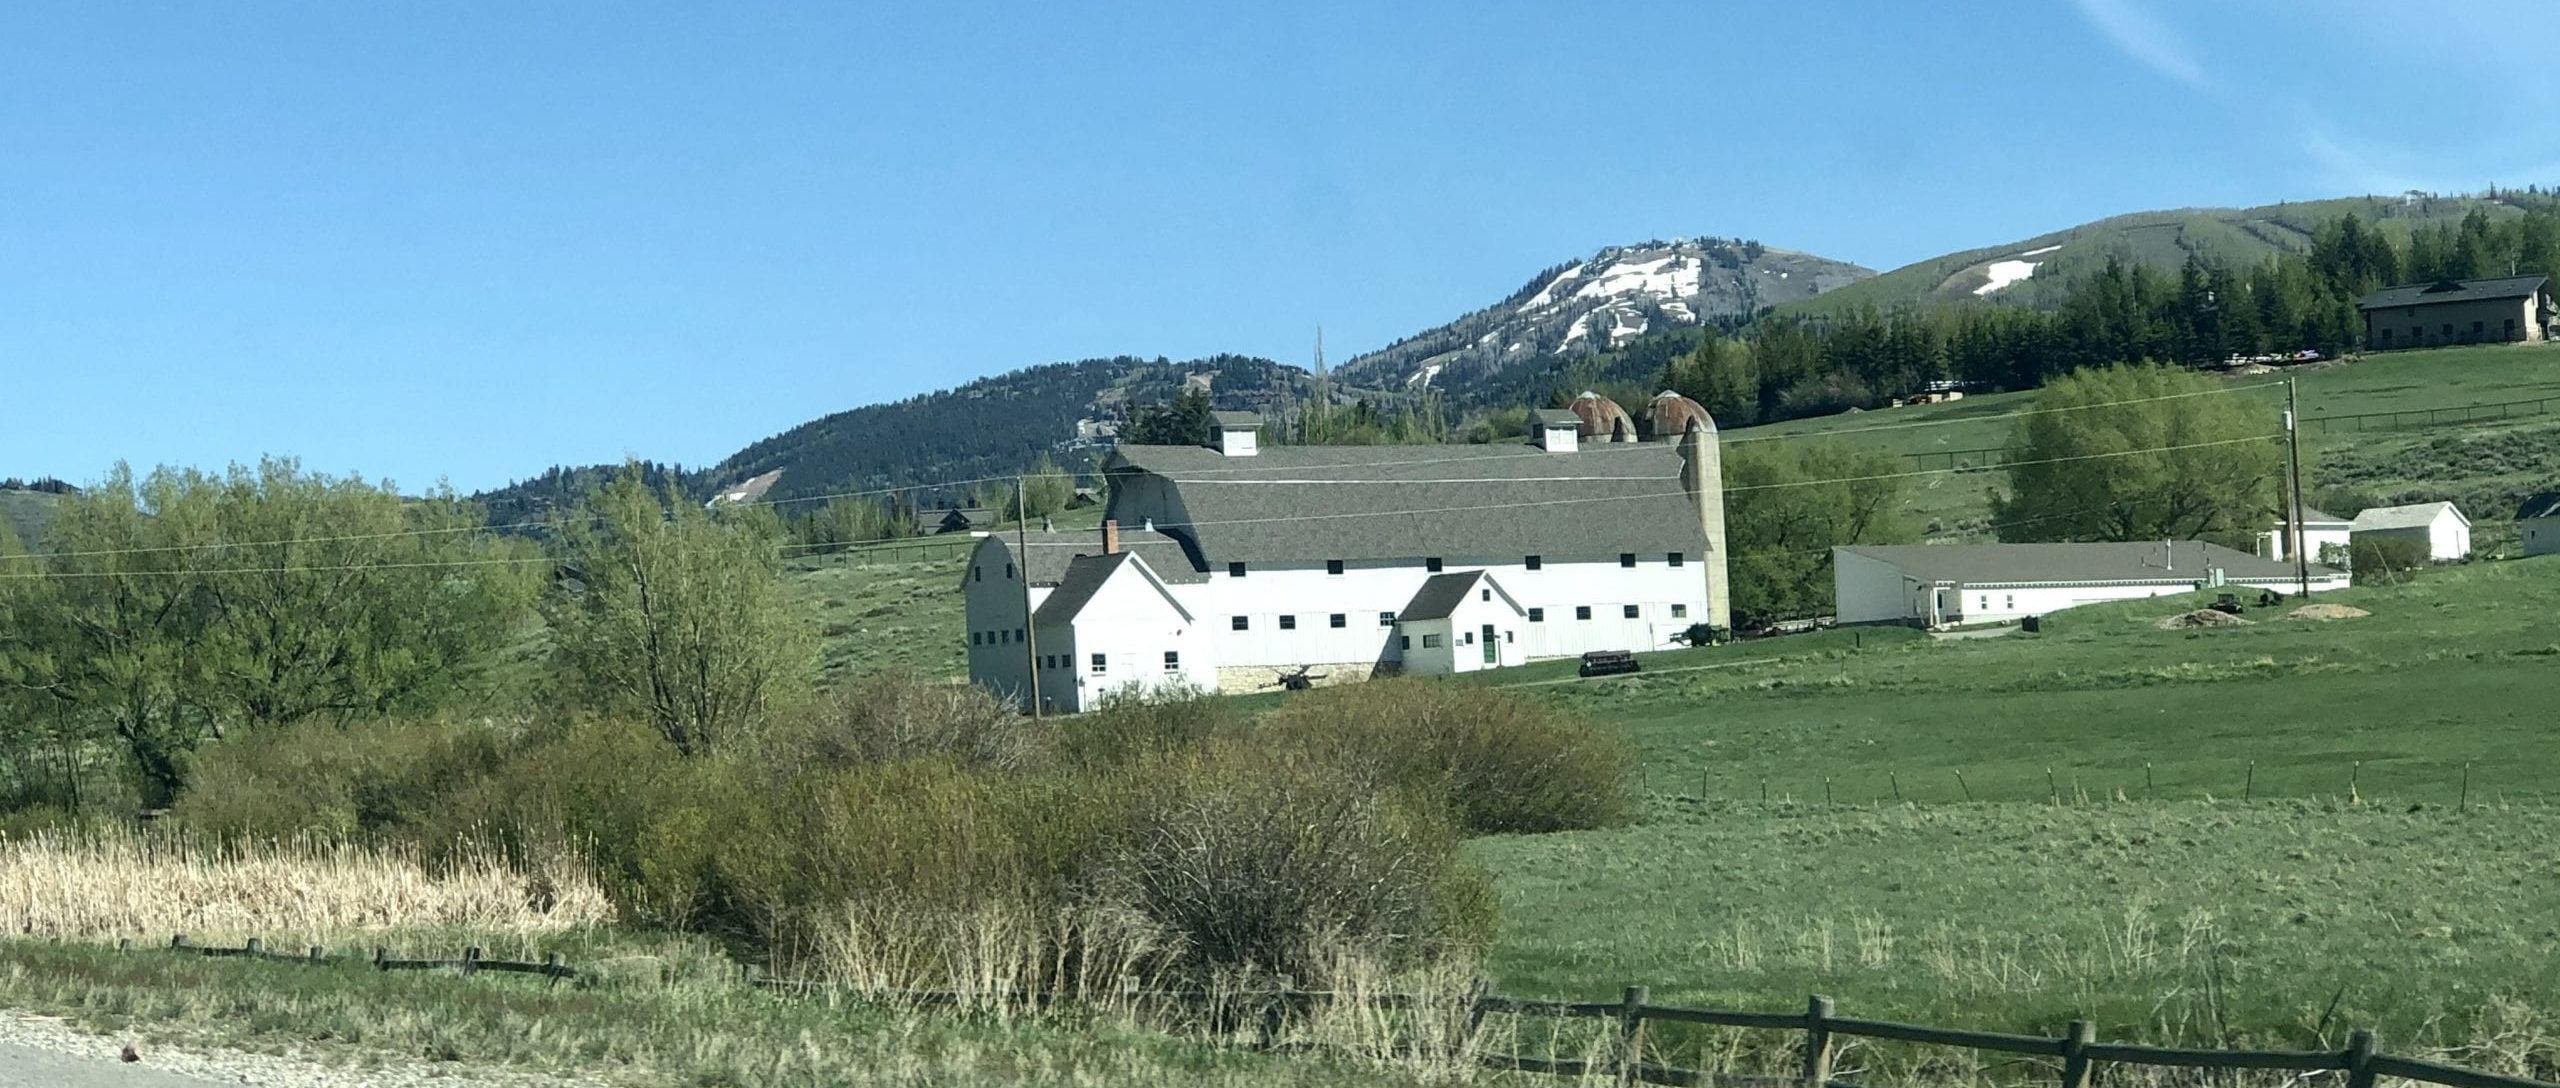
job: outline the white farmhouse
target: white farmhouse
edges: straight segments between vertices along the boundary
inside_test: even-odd
[[[2315,562],[2331,562],[2344,555],[2350,544],[2351,521],[2327,514],[2315,508],[2304,506],[2301,530],[2305,552]],[[2292,528],[2289,520],[2280,518],[2273,527],[2259,534],[2257,554],[2276,561],[2290,561],[2291,555],[2287,542]]]
[[[2526,557],[2560,553],[2560,490],[2542,492],[2529,497],[2520,504],[2516,517],[2522,554]]]
[[[972,680],[1028,707],[1035,696],[1043,708],[1077,712],[1110,690],[1187,684],[1209,690],[1257,691],[1302,668],[1335,682],[1386,672],[1466,672],[1604,649],[1667,648],[1694,623],[1729,627],[1720,458],[1713,422],[1695,403],[1667,392],[1648,407],[1650,442],[1630,432],[1623,409],[1589,393],[1569,410],[1533,413],[1530,442],[1500,445],[1352,447],[1260,446],[1250,413],[1216,413],[1204,446],[1120,446],[1106,464],[1111,499],[1102,533],[991,534],[974,551],[965,585]]]
[[[2360,512],[2351,524],[2351,538],[2356,539],[2404,539],[2424,543],[2428,559],[2440,562],[2458,561],[2467,557],[2471,552],[2470,523],[2449,501],[2399,506],[2371,508]]]
[[[1836,615],[1841,624],[1890,623],[1937,627],[2012,621],[2091,603],[2187,593],[2226,586],[2294,593],[2298,586],[2295,566],[2201,541],[2159,541],[2135,543],[2015,543],[1970,545],[1849,546],[1833,548]],[[2346,588],[2346,573],[2314,564],[2309,587],[2314,592]]]

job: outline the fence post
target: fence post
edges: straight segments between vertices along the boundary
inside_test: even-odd
[[[118,947],[118,952],[130,952],[133,946],[131,938],[119,938]]]
[[[1643,1007],[1647,1002],[1649,992],[1647,986],[1631,985],[1624,988],[1620,1015],[1620,1064],[1618,1082],[1621,1086],[1630,1086],[1637,1083],[1637,1072],[1642,1060]]]
[[[263,954],[262,940],[256,937],[248,937],[243,949],[248,958],[260,958]]]
[[[2345,1088],[2372,1088],[2375,1078],[2373,1063],[2376,1045],[2373,1033],[2369,1030],[2360,1029],[2353,1032],[2345,1056],[2347,1079]]]
[[[388,970],[385,965],[388,958],[386,946],[375,946],[372,955],[372,962],[378,970]]]
[[[2069,1023],[2062,1049],[2064,1061],[2061,1077],[2061,1088],[2088,1088],[2091,1083],[2091,1063],[2085,1050],[2094,1040],[2093,1026],[2087,1020],[2074,1020]]]
[[[325,961],[325,950],[323,946],[314,945],[309,947],[308,956],[309,960],[315,963]]]
[[[463,952],[461,970],[466,975],[476,973],[482,950],[477,946],[466,946]]]
[[[1828,1023],[1833,1007],[1831,999],[1821,995],[1813,995],[1808,1002],[1806,1030],[1808,1034],[1803,1065],[1803,1080],[1807,1088],[1824,1088],[1831,1074],[1832,1048]]]

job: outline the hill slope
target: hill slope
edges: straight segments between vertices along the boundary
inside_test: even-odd
[[[1352,359],[1338,373],[1346,383],[1396,390],[1440,387],[1464,403],[1470,391],[1528,371],[1552,369],[1562,360],[1606,350],[1653,331],[1717,321],[1746,319],[1767,307],[1813,297],[1874,275],[1868,268],[1804,253],[1766,247],[1756,242],[1708,238],[1607,247],[1588,258],[1546,269],[1501,302]]]
[[[2109,257],[2164,270],[2176,270],[2190,254],[2243,267],[2278,252],[2305,252],[2320,224],[2351,213],[2400,240],[2413,228],[2456,224],[2475,207],[2496,219],[2522,213],[2503,200],[2481,197],[2388,198],[2358,197],[2278,204],[2243,209],[2212,208],[2147,211],[2103,219],[2005,244],[1961,251],[1918,262],[1810,298],[1779,304],[1781,313],[1821,314],[1869,304],[1880,309],[1955,304],[1978,300],[2041,308],[2058,304],[2069,281],[2102,268]]]

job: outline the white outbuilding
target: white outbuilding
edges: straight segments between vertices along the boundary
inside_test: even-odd
[[[1437,675],[1517,665],[1525,661],[1525,651],[1517,636],[1526,619],[1526,610],[1485,570],[1431,575],[1398,615],[1400,650],[1406,672],[1419,675]]]
[[[2352,522],[2306,506],[2303,510],[2302,535],[2305,553],[2315,562],[2333,562],[2344,555],[2350,544]],[[2278,561],[2289,561],[2291,557],[2288,542],[2291,526],[2289,519],[2279,518],[2271,528],[2259,534],[2257,554]]]
[[[2014,543],[1967,545],[1853,546],[1833,548],[1836,616],[1842,624],[1892,623],[1936,627],[2013,621],[2091,603],[2181,594],[2228,586],[2292,594],[2298,587],[2295,566],[2198,540],[2130,543]],[[2308,587],[2314,592],[2346,588],[2345,572],[2313,564]]]
[[[2528,556],[2560,554],[2560,490],[2540,492],[2529,497],[2520,504],[2516,517],[2522,554]]]
[[[2442,563],[2467,558],[2471,551],[2470,524],[2467,518],[2448,501],[2412,505],[2370,508],[2359,513],[2351,524],[2351,539],[2405,539],[2424,543],[2428,558]]]

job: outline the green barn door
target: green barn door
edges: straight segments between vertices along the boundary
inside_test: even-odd
[[[1481,626],[1480,636],[1483,663],[1487,665],[1499,665],[1499,648],[1495,626],[1490,623]]]

